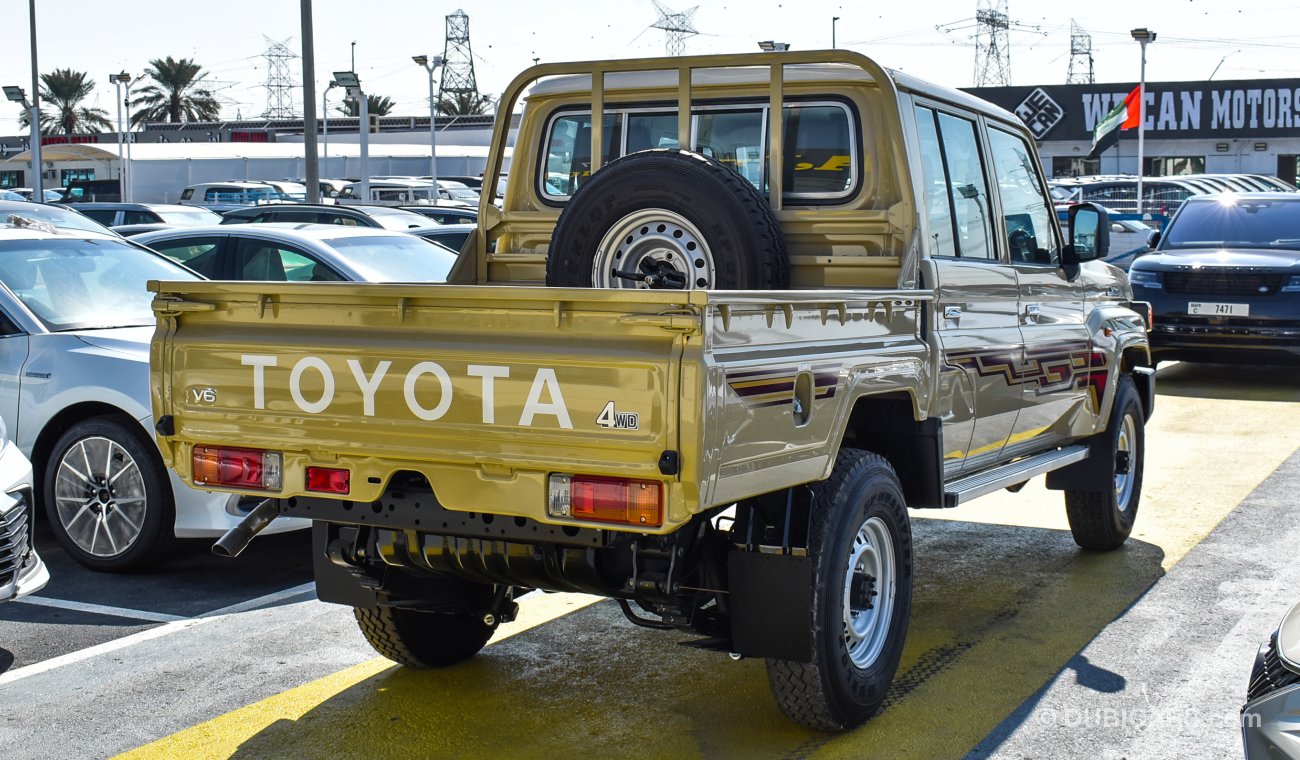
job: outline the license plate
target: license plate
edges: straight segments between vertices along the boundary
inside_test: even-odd
[[[1249,316],[1249,304],[1212,303],[1192,302],[1188,304],[1188,314],[1193,315],[1226,316]]]

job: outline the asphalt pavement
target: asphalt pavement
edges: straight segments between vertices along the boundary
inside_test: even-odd
[[[42,598],[90,600],[122,610],[174,616],[163,621],[87,615],[75,624],[31,617],[78,611],[20,603],[0,607],[0,643],[14,660],[0,676],[0,743],[6,757],[109,757],[569,757],[579,753],[613,757],[1055,758],[1240,757],[1235,717],[1256,648],[1300,592],[1295,564],[1300,528],[1294,497],[1300,478],[1300,369],[1162,365],[1156,415],[1148,428],[1146,482],[1136,531],[1125,548],[1105,555],[1080,552],[1069,536],[1059,494],[1032,483],[1018,494],[998,493],[951,511],[912,511],[917,556],[915,605],[902,664],[886,710],[859,730],[836,736],[803,730],[783,719],[769,695],[763,664],[679,647],[680,636],[635,628],[610,603],[572,595],[528,595],[522,616],[469,663],[436,672],[410,672],[374,655],[357,631],[349,610],[313,601],[295,543],[306,536],[257,539],[247,576],[227,563],[195,553],[170,571],[135,578],[92,575],[50,584]],[[56,565],[55,578],[85,574]]]

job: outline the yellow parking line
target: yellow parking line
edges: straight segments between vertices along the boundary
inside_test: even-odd
[[[248,740],[281,721],[296,722],[313,709],[351,687],[397,666],[386,658],[376,657],[352,667],[231,712],[118,756],[132,759],[161,758],[168,760],[179,757],[227,757],[232,755]],[[535,593],[520,599],[520,614],[514,622],[501,625],[489,643],[489,647],[513,636],[600,601],[602,597],[580,594],[549,594]],[[285,755],[298,754],[291,751]]]

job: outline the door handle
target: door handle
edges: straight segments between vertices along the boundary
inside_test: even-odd
[[[962,315],[962,309],[957,306],[948,306],[944,308],[944,318],[951,320],[959,320]]]

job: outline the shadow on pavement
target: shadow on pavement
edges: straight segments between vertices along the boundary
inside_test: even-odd
[[[1196,398],[1235,400],[1296,402],[1300,400],[1300,365],[1244,365],[1179,362],[1160,366],[1156,386],[1157,394]]]
[[[915,602],[906,652],[885,710],[861,729],[842,735],[814,733],[785,720],[771,698],[762,661],[732,662],[720,655],[674,646],[674,636],[644,630],[626,623],[612,603],[596,605],[490,647],[468,663],[435,672],[393,668],[346,688],[304,712],[291,691],[252,709],[283,717],[242,742],[237,757],[294,756],[567,757],[586,747],[606,756],[801,757],[958,757],[966,753],[1073,659],[1081,676],[1103,689],[1125,688],[1113,675],[1089,667],[1075,655],[1162,576],[1162,549],[1135,540],[1116,552],[1101,554],[1079,552],[1067,531],[920,518],[913,522],[917,556]]]

